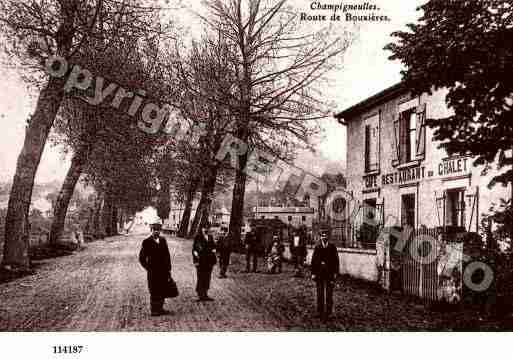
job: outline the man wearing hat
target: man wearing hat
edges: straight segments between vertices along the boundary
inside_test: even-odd
[[[164,237],[160,235],[162,225],[159,220],[155,220],[150,225],[152,232],[151,236],[147,238],[142,242],[142,246],[139,255],[139,260],[142,266],[146,269],[150,298],[151,315],[154,316],[170,313],[162,308],[165,300],[165,292],[170,277],[171,265],[170,255],[167,243]]]
[[[227,228],[222,228],[221,233],[217,240],[217,244],[216,246],[217,252],[219,259],[219,268],[220,266],[219,278],[227,278],[226,273],[230,262],[231,248],[230,238],[228,234]]]
[[[257,232],[256,226],[250,224],[250,229],[248,233],[246,233],[244,241],[246,252],[246,272],[250,273],[251,267],[251,263],[253,267],[252,271],[257,273],[258,263],[258,252],[260,248],[260,231]]]
[[[208,292],[210,285],[212,271],[217,261],[216,254],[216,246],[213,237],[208,233],[209,225],[205,224],[201,229],[201,231],[195,236],[192,250],[193,262],[197,271],[197,280],[196,291],[198,295],[198,301],[212,301],[213,299],[208,296]]]
[[[322,230],[320,242],[316,246],[313,253],[311,264],[312,279],[316,282],[317,296],[317,311],[320,318],[325,321],[329,319],[332,313],[333,301],[333,291],[335,278],[339,271],[339,261],[338,252],[336,246],[329,242],[329,230]]]

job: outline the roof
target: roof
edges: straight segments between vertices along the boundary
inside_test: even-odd
[[[407,91],[408,90],[404,82],[400,82],[383,90],[380,92],[358,103],[335,115],[334,116],[341,124],[345,124],[346,121],[348,121],[362,113],[377,105],[397,96]]]
[[[252,212],[253,210],[253,213],[259,212],[257,213],[314,213],[314,209],[310,207],[284,207],[271,206],[267,207],[253,207]]]

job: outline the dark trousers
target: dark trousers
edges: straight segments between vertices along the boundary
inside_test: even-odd
[[[163,298],[159,297],[150,297],[150,307],[152,312],[158,312],[163,310],[164,300]]]
[[[296,270],[302,270],[304,265],[305,258],[303,255],[299,254],[300,255],[294,255],[294,266]]]
[[[317,295],[317,311],[319,315],[324,315],[328,316],[332,314],[333,300],[333,289],[334,285],[333,281],[324,279],[319,279],[316,281]]]
[[[246,270],[249,272],[251,270],[250,265],[252,261],[253,267],[252,271],[255,272],[257,271],[258,263],[258,258],[256,250],[248,249],[246,251]]]
[[[220,275],[222,276],[226,275],[227,269],[229,265],[230,259],[230,254],[231,254],[229,250],[221,250],[219,254],[219,259]]]
[[[196,291],[197,293],[199,298],[203,298],[207,297],[207,294],[210,287],[211,275],[212,271],[212,267],[206,268],[202,268],[198,266],[196,269],[197,269],[197,280]]]
[[[157,272],[147,271],[147,277],[148,287],[150,294],[150,308],[152,312],[157,312],[162,311],[165,300],[163,293],[163,289],[167,284],[167,272]]]

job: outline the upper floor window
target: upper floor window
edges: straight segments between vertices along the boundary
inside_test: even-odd
[[[417,116],[416,112],[412,109],[403,114],[404,119],[401,125],[405,127],[401,130],[403,137],[402,135],[401,142],[402,148],[401,155],[402,153],[401,163],[408,162],[412,161],[416,159],[416,143],[417,121]]]
[[[379,170],[379,141],[380,137],[379,132],[379,113],[366,119],[364,128],[365,130],[365,172],[371,172]]]
[[[395,150],[393,153],[393,164],[396,165],[423,159],[425,155],[426,138],[425,123],[425,104],[422,105],[405,109],[400,109],[398,118],[394,123],[394,134]]]

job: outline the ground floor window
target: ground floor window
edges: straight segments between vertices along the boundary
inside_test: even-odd
[[[452,190],[446,190],[446,226],[465,227],[465,189],[454,189]]]
[[[363,204],[362,211],[362,224],[360,228],[360,235],[359,241],[362,248],[371,249],[375,249],[378,232],[379,228],[377,220],[377,201],[376,197],[371,199],[365,199]]]
[[[415,228],[415,194],[405,194],[401,196],[401,226],[403,227],[410,226]]]

